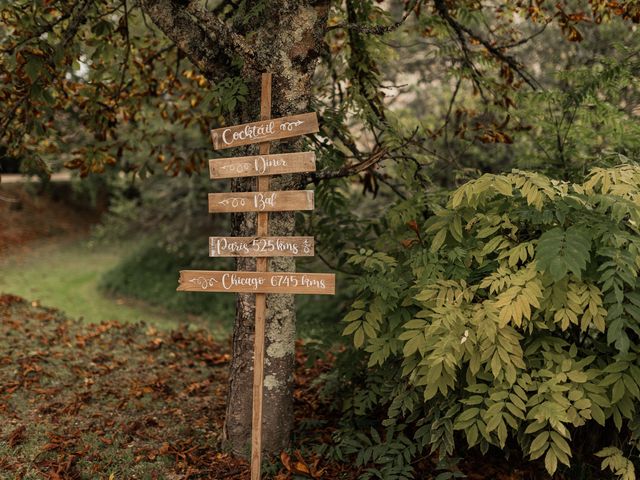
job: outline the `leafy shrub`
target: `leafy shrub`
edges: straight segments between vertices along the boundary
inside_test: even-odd
[[[357,381],[349,382],[355,392],[344,404],[345,412],[361,423],[384,408],[386,434],[370,433],[376,444],[408,441],[417,448],[404,450],[402,454],[412,458],[427,449],[445,456],[466,445],[486,453],[491,446],[519,449],[526,459],[541,459],[550,475],[579,455],[582,462],[601,448],[611,444],[632,446],[638,439],[640,384],[640,280],[640,167],[628,164],[606,169],[594,168],[582,184],[555,180],[541,174],[515,170],[505,175],[487,174],[458,188],[450,197],[449,202],[421,225],[413,220],[395,248],[385,253],[364,249],[352,252],[349,262],[362,270],[357,282],[359,297],[345,318],[345,332],[364,353],[369,367],[360,390]],[[410,458],[403,458],[399,472],[397,459],[378,462],[373,451],[358,462],[370,466],[367,476],[378,478],[409,478],[412,473]],[[628,480],[635,478],[633,465],[618,448],[605,448],[598,453],[605,458],[601,466]],[[335,439],[339,452],[368,447],[362,438],[358,447],[347,447],[355,436]]]
[[[171,252],[159,242],[147,241],[129,255],[118,265],[104,275],[100,282],[100,288],[109,294],[129,296],[172,311],[197,315],[205,315],[219,322],[223,321],[227,325],[233,320],[234,300],[233,296],[213,293],[208,294],[176,291],[179,269],[201,268],[207,259],[195,259],[188,255],[182,255]]]

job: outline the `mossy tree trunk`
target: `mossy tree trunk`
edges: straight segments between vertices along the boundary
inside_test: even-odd
[[[250,86],[251,99],[238,115],[242,121],[258,120],[261,72],[273,73],[272,116],[279,117],[308,111],[312,77],[323,43],[329,6],[329,1],[264,1],[263,13],[249,23],[241,19],[222,20],[213,12],[204,11],[200,4],[167,0],[147,1],[146,10],[157,25],[177,44],[208,78],[214,81],[224,77],[234,59],[241,57],[244,63],[242,74]],[[267,306],[263,424],[263,448],[266,453],[277,452],[288,446],[293,423],[292,388],[293,384],[295,321],[294,299],[292,295],[267,295]],[[225,429],[225,435],[232,452],[248,457],[250,450],[252,407],[254,304],[254,295],[238,295]],[[269,224],[269,235],[288,236],[295,233],[294,213],[271,213]],[[232,223],[232,236],[250,236],[256,233],[256,214],[234,215]],[[279,190],[304,188],[300,175],[283,175],[272,180],[272,189]],[[295,264],[292,258],[280,257],[269,261],[269,271],[295,271]],[[303,141],[299,139],[274,147],[272,151],[302,151]],[[255,180],[233,180],[233,191],[255,190]],[[238,270],[255,270],[255,260],[242,258],[237,261]]]

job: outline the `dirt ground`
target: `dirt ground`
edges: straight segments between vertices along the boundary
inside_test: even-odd
[[[91,226],[98,221],[98,215],[89,209],[71,206],[67,201],[69,193],[67,184],[55,184],[49,191],[39,194],[37,184],[0,184],[0,257],[10,255],[17,255],[27,253],[32,249],[52,238],[58,239],[62,238],[71,239],[86,235]]]

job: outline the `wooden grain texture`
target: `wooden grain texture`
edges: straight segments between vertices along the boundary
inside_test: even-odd
[[[301,152],[297,153],[288,153],[268,155],[260,155],[212,159],[209,160],[210,178],[215,179],[270,175],[294,173],[312,172],[316,170],[316,158],[314,152]]]
[[[252,480],[260,480],[261,475],[262,429],[263,396],[264,380],[264,350],[266,315],[266,295],[258,292],[255,296],[255,322],[254,345],[254,372],[252,397],[252,443],[251,476]],[[265,121],[271,118],[271,89],[272,77],[271,73],[263,73],[261,80],[261,120]],[[259,212],[257,220],[257,236],[268,236],[268,212]],[[257,187],[259,191],[270,191],[270,176],[258,177]],[[256,272],[266,272],[268,268],[267,258],[256,258]],[[266,156],[270,153],[270,141],[259,144],[259,154]]]
[[[293,236],[281,237],[256,236],[252,237],[209,237],[209,257],[281,257],[288,256],[299,257],[314,256],[314,237],[308,236]]]
[[[315,112],[307,113],[274,119],[267,119],[255,122],[211,130],[211,136],[214,148],[216,150],[264,142],[268,142],[302,135],[311,133],[315,133],[319,131],[317,116]]]
[[[283,211],[314,210],[314,192],[310,190],[289,190],[284,191],[242,192],[214,193],[208,194],[209,210],[210,213],[266,212]],[[258,235],[262,236],[259,232]]]
[[[254,293],[324,294],[331,295],[335,294],[335,274],[329,274],[280,272],[212,271],[189,270],[180,271],[178,291],[205,292]]]

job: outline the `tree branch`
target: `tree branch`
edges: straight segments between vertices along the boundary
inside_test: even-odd
[[[513,42],[509,44],[500,45],[500,46],[495,47],[499,50],[507,49],[516,47],[524,44],[530,41],[544,32],[549,24],[552,22],[550,18],[543,26],[542,28],[528,37],[526,37],[518,41]]]
[[[347,165],[335,171],[323,171],[311,174],[310,176],[311,180],[315,183],[319,181],[345,177],[357,174],[373,166],[385,157],[388,152],[387,148],[382,148],[376,147],[372,153],[364,160],[353,165]]]
[[[211,36],[212,32],[207,31],[188,14],[178,2],[171,0],[141,0],[142,7],[152,20],[177,46],[208,79],[216,80],[229,74],[231,59],[223,50],[217,38]]]
[[[129,27],[129,12],[128,7],[127,0],[123,0],[124,11],[123,22],[124,22],[123,27],[124,38],[126,43],[125,53],[125,57],[122,63],[122,67],[119,85],[116,93],[114,96],[116,104],[120,101],[120,95],[122,91],[124,86],[126,73],[128,68],[129,61],[131,48],[130,36]]]
[[[434,0],[435,6],[438,13],[454,30],[457,34],[459,38],[464,39],[464,34],[483,45],[485,49],[495,57],[513,69],[522,79],[522,80],[534,90],[538,89],[537,81],[520,66],[514,58],[506,54],[499,48],[493,45],[486,39],[478,35],[470,29],[460,23],[452,17],[449,11],[445,0]]]
[[[198,8],[197,2],[190,2],[186,10],[203,24],[206,28],[209,34],[214,37],[217,42],[224,47],[231,50],[240,55],[249,63],[253,63],[255,55],[253,50],[246,41],[244,37],[231,29],[218,17],[212,13]]]
[[[86,0],[79,5],[78,9],[74,12],[69,24],[67,28],[64,33],[61,45],[63,48],[66,47],[76,34],[82,24],[86,18],[87,11],[92,4],[94,0]]]
[[[358,31],[359,33],[375,35],[382,35],[396,30],[405,22],[416,6],[416,4],[422,2],[415,2],[415,4],[408,8],[401,20],[398,21],[390,25],[369,25],[353,22],[342,23],[330,26],[325,30],[329,31],[337,29],[346,29]]]
[[[393,156],[391,150],[387,147],[376,145],[370,155],[366,158],[355,164],[350,165],[346,165],[337,170],[331,171],[324,171],[313,173],[309,176],[310,182],[317,183],[318,181],[346,177],[354,175],[371,168],[382,160],[389,156]],[[400,145],[392,150],[397,151],[412,143],[419,129],[416,129],[409,137],[405,138]]]

